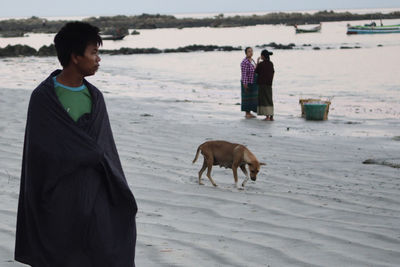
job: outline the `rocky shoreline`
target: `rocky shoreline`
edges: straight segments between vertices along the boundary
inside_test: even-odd
[[[227,52],[244,50],[241,46],[234,47],[234,46],[201,45],[190,45],[182,47],[165,49],[151,48],[133,48],[123,47],[119,49],[110,50],[104,49],[100,49],[100,54],[117,55],[148,54],[175,53],[204,52],[223,51]],[[56,56],[56,51],[53,44],[48,46],[44,45],[37,50],[36,49],[26,45],[9,45],[4,48],[0,48],[0,58],[9,57],[37,56],[41,57],[50,56]],[[313,46],[310,44],[297,45],[293,43],[283,44],[272,42],[268,44],[258,45],[254,47],[261,49],[268,48],[274,50],[291,50],[295,49],[300,50],[308,49],[317,50],[321,50],[321,48],[317,46]],[[363,47],[357,45],[355,46],[342,45],[336,49],[359,49]],[[323,49],[335,49],[331,47],[327,47]],[[382,45],[378,45],[378,47],[382,47]]]
[[[177,53],[181,53],[194,52],[200,51],[200,52],[223,51],[235,51],[242,50],[241,46],[237,47],[229,46],[205,45],[191,45],[172,49],[145,48],[129,48],[125,47],[118,49],[111,50],[101,49],[99,54],[120,55],[143,54]],[[5,57],[35,56],[56,56],[56,50],[53,44],[48,46],[44,45],[37,50],[36,49],[26,45],[9,45],[4,48],[0,48],[0,58]]]
[[[355,14],[347,12],[321,11],[313,14],[296,12],[292,13],[278,12],[280,13],[270,13],[263,15],[241,16],[234,16],[226,17],[222,14],[213,17],[205,18],[177,18],[173,16],[156,14],[157,15],[145,14],[134,16],[126,16],[122,15],[116,16],[111,16],[91,17],[82,20],[97,26],[103,31],[107,31],[111,28],[125,31],[128,29],[145,29],[168,28],[179,28],[177,29],[196,27],[231,27],[250,26],[268,24],[283,24],[288,25],[317,24],[322,22],[341,21],[366,20],[395,19],[400,18],[400,11],[397,11],[385,14],[381,13]],[[27,19],[9,19],[0,21],[0,36],[5,37],[9,37],[22,36],[26,33],[30,32],[39,33],[55,33],[68,21],[62,20],[57,20],[53,21],[33,16]]]

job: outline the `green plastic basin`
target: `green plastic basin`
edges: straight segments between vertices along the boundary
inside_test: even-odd
[[[307,120],[324,120],[324,116],[327,106],[327,104],[315,103],[307,103],[305,104],[304,104],[306,119]]]

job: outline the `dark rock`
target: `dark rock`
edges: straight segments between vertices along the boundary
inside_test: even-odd
[[[37,53],[37,51],[33,48],[29,46],[25,45],[9,45],[4,48],[0,48],[0,57],[8,57],[27,56],[35,56]]]
[[[400,158],[392,158],[390,159],[368,159],[363,162],[363,164],[373,164],[386,166],[394,168],[400,168]]]
[[[142,54],[155,54],[162,53],[162,50],[160,50],[156,48],[121,48],[117,50],[100,50],[100,54],[121,55]]]
[[[57,54],[54,44],[52,44],[48,46],[43,45],[45,46],[40,47],[37,53],[38,56],[56,56]]]
[[[282,44],[278,44],[274,42],[272,42],[268,44],[259,45],[255,47],[260,48],[270,47],[275,49],[279,49],[288,50],[292,49],[296,46],[295,45],[294,43],[291,43],[287,45]]]
[[[24,32],[22,31],[5,31],[0,33],[0,37],[5,38],[24,37],[22,36],[24,36]]]
[[[340,49],[358,49],[362,47],[359,46],[353,46],[355,47],[347,46],[341,46]]]
[[[124,55],[137,54],[146,54],[169,53],[176,53],[180,52],[181,53],[201,51],[207,52],[212,51],[234,51],[241,50],[241,47],[224,46],[208,45],[188,45],[190,46],[181,47],[174,49],[166,49],[162,50],[155,48],[121,48],[117,50],[100,50],[100,54],[120,55],[120,54]]]

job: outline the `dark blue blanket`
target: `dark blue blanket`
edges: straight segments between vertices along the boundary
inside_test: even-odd
[[[92,97],[92,110],[90,114],[85,114],[76,123],[66,112],[55,94],[52,77],[61,71],[56,71],[33,91],[29,104],[24,144],[17,223],[15,257],[17,261],[36,267],[134,267],[136,235],[135,217],[137,210],[136,202],[124,175],[113,137],[102,93],[88,82],[84,81]]]

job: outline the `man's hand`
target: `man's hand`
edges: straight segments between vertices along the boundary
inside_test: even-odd
[[[247,93],[249,92],[249,88],[247,84],[242,85],[244,86],[246,94]]]

